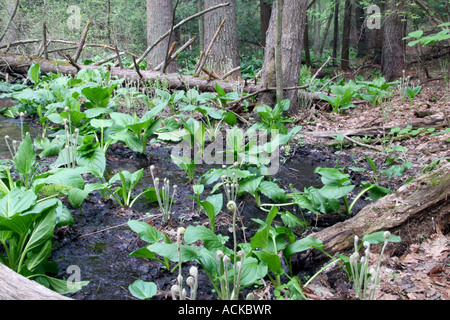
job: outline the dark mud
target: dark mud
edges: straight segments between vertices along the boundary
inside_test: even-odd
[[[61,229],[56,234],[56,242],[52,257],[59,267],[58,278],[68,277],[65,271],[69,265],[76,265],[80,268],[82,280],[91,282],[80,291],[70,296],[76,299],[134,299],[127,287],[137,279],[156,282],[161,293],[154,299],[166,299],[171,287],[176,282],[176,275],[164,269],[160,262],[127,256],[133,251],[147,245],[127,226],[127,220],[144,218],[146,213],[154,216],[146,220],[160,230],[165,231],[173,238],[178,227],[194,224],[203,224],[208,226],[208,220],[205,214],[199,214],[196,205],[188,196],[193,194],[192,187],[183,171],[176,166],[170,159],[171,148],[161,146],[148,149],[146,156],[137,155],[121,144],[117,144],[108,150],[107,177],[121,170],[135,171],[145,167],[144,176],[136,189],[136,193],[145,187],[153,186],[149,169],[150,164],[156,167],[156,176],[170,179],[171,183],[179,186],[173,210],[174,214],[168,227],[163,225],[158,206],[141,198],[132,209],[119,207],[114,201],[105,199],[95,191],[82,206],[81,210],[72,210],[75,221],[73,227]],[[274,177],[282,188],[290,191],[290,185],[299,190],[312,185],[321,186],[319,177],[313,171],[318,166],[336,166],[336,156],[331,150],[325,149],[312,151],[311,147],[298,147],[293,154],[282,163],[279,173]],[[251,196],[242,196],[238,200],[241,205],[238,226],[238,241],[249,241],[256,228],[252,218],[265,219],[266,214],[257,208]],[[230,227],[231,216],[225,210],[216,218],[217,232],[232,238]],[[315,216],[306,217],[313,226],[321,228],[331,225],[346,218],[338,215],[315,219]],[[198,299],[215,299],[210,283],[206,275],[201,275],[200,280]],[[200,165],[196,169],[197,177],[211,168]],[[183,265],[187,275],[190,264]],[[205,198],[212,185],[204,192]]]

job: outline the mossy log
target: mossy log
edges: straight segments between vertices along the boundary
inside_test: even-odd
[[[392,193],[365,207],[353,217],[343,222],[338,223],[319,232],[310,235],[317,238],[324,242],[324,250],[331,254],[342,252],[349,248],[353,248],[355,234],[361,239],[364,235],[373,233],[379,231],[390,231],[395,233],[406,227],[415,219],[419,219],[427,221],[431,223],[439,224],[441,229],[448,230],[450,217],[450,162],[446,162],[436,169],[399,188],[396,192]],[[431,212],[436,213],[437,208],[438,215],[432,217]]]
[[[216,92],[216,84],[223,88],[225,92],[241,91],[255,97],[263,92],[276,90],[276,88],[266,88],[261,86],[261,84],[250,81],[246,82],[242,81],[220,80],[209,78],[185,75],[181,75],[176,73],[161,73],[156,71],[110,67],[111,75],[123,79],[130,81],[162,81],[167,83],[169,88],[173,90],[185,90],[193,88],[197,88],[200,92]],[[0,52],[0,71],[8,73],[26,75],[30,67],[39,61],[40,68],[42,74],[55,73],[74,76],[81,70],[87,68],[104,68],[106,67],[91,65],[78,65],[74,66],[71,62],[51,59],[45,59],[40,57],[11,54]],[[319,100],[318,94],[305,91],[301,94],[312,100]],[[307,86],[287,88],[284,90],[298,90],[305,89]],[[238,103],[245,98],[237,100]],[[232,101],[228,104],[234,104]]]
[[[45,287],[34,281],[28,279],[17,273],[0,263],[0,300],[72,300]]]
[[[162,81],[167,82],[170,89],[177,90],[184,90],[197,87],[200,92],[216,92],[216,83],[222,87],[227,92],[237,91],[240,86],[242,86],[242,82],[232,81],[216,80],[200,77],[189,76],[171,73],[161,74],[160,72],[147,70],[139,70],[139,74],[136,69],[126,69],[111,67],[111,76],[116,76],[122,79],[126,79],[132,81]],[[53,73],[60,73],[64,75],[68,75],[75,76],[78,72],[77,68],[68,61],[55,60],[51,59],[45,59],[40,57],[11,54],[0,52],[0,68],[6,72],[26,75],[30,67],[39,61],[40,68],[42,74]],[[252,84],[248,84],[243,87],[243,92],[249,93],[253,93],[262,89],[259,85]],[[100,66],[86,65],[78,65],[79,69],[92,68],[105,68]]]

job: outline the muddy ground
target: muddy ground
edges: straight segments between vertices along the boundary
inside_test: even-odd
[[[60,271],[57,276],[61,278],[69,276],[64,272],[69,265],[80,266],[82,280],[91,281],[82,290],[69,296],[75,299],[87,300],[134,299],[127,287],[137,279],[156,282],[159,290],[155,300],[170,299],[169,290],[175,282],[176,276],[163,268],[159,262],[127,256],[133,251],[145,245],[126,223],[132,219],[143,219],[175,239],[177,227],[195,224],[209,225],[206,215],[199,215],[194,201],[187,196],[192,195],[192,188],[183,171],[170,161],[170,147],[160,144],[148,148],[146,157],[137,155],[121,144],[110,146],[107,155],[108,174],[112,175],[120,170],[134,171],[145,167],[145,176],[137,189],[151,186],[149,167],[152,163],[156,168],[157,176],[168,178],[171,183],[179,186],[172,220],[168,226],[163,226],[158,205],[139,200],[132,209],[119,207],[113,200],[106,200],[97,192],[93,192],[79,210],[71,209],[75,221],[73,226],[59,229],[55,233],[55,244],[52,256]],[[445,119],[435,125],[438,130],[443,130],[449,125],[445,121],[450,114],[447,84],[431,82],[422,90],[412,106],[395,97],[388,105],[374,106],[362,103],[339,115],[332,113],[326,105],[316,105],[314,112],[298,115],[295,124],[304,126],[300,133],[293,141],[289,153],[283,154],[281,170],[275,177],[280,185],[288,191],[290,183],[299,190],[311,185],[320,186],[319,177],[312,172],[318,166],[334,167],[355,166],[370,168],[362,157],[369,156],[382,168],[386,157],[386,152],[377,152],[367,146],[355,145],[348,141],[340,147],[333,138],[319,138],[312,136],[310,132],[398,126],[403,128],[410,122],[434,119]],[[412,235],[406,225],[401,235],[409,234],[400,245],[389,245],[383,257],[381,282],[375,298],[394,300],[446,300],[450,299],[449,225],[433,225],[423,212],[423,226],[417,224]],[[396,190],[410,177],[417,178],[425,166],[434,160],[450,158],[449,143],[450,133],[443,135],[421,135],[394,142],[405,148],[404,157],[412,162],[413,166],[405,171],[404,175],[380,182],[382,186]],[[333,267],[321,273],[304,291],[310,299],[340,300],[355,299],[353,286],[339,267]],[[238,236],[240,241],[248,241],[255,230],[251,218],[264,219],[265,214],[256,208],[253,199],[245,196],[239,198],[240,207]],[[314,230],[330,227],[337,222],[349,218],[336,214],[317,217],[304,215]],[[201,272],[198,299],[207,300],[216,299],[208,279]],[[221,234],[231,236],[229,228],[231,217],[226,211],[217,216],[217,229]],[[267,281],[265,287],[245,289],[244,293],[254,290],[255,295],[262,299],[273,299],[273,289]],[[365,172],[354,172],[350,175],[355,184],[369,179]],[[306,279],[322,266],[311,266],[306,270],[300,270],[300,275]],[[306,236],[312,229],[295,229],[297,236]],[[354,215],[370,201],[360,200],[354,211]],[[209,169],[201,166],[197,168],[197,177]],[[427,116],[419,118],[417,111],[430,111]],[[376,262],[379,249],[373,251],[371,259]],[[385,150],[386,146],[379,143],[374,145]],[[191,264],[185,263],[186,273]]]

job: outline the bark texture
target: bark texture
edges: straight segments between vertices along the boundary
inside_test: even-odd
[[[281,43],[282,49],[282,59],[284,83],[284,87],[292,87],[297,86],[301,67],[301,60],[302,56],[304,31],[306,20],[307,4],[307,0],[284,0],[283,12],[282,39]],[[276,87],[275,58],[276,28],[276,8],[272,8],[272,14],[268,31],[261,78],[261,85],[264,87]],[[297,90],[290,90],[285,92],[284,96],[291,101],[290,113],[295,114],[298,110],[298,94]],[[273,94],[266,94],[262,97],[262,103],[273,105],[275,101]]]
[[[171,29],[173,20],[173,6],[171,0],[147,0],[147,44],[150,45],[156,41],[159,37]],[[151,63],[152,67],[158,65],[163,62],[166,56],[169,37],[167,37],[159,43],[147,56],[147,61]],[[166,69],[167,72],[177,72],[179,67],[176,61],[171,61]],[[172,37],[172,43],[174,38]]]
[[[352,218],[316,233],[310,235],[324,242],[324,250],[331,254],[342,252],[347,249],[353,248],[355,234],[361,239],[364,235],[373,233],[379,231],[390,231],[393,233],[409,226],[416,219],[432,223],[431,212],[439,212],[438,216],[434,217],[435,222],[440,224],[443,228],[449,228],[449,204],[448,199],[450,195],[450,164],[448,161],[439,168],[403,186],[397,191],[380,199],[372,204],[365,207]]]
[[[382,53],[382,73],[388,82],[400,78],[405,67],[405,61],[404,40],[401,39],[405,36],[404,31],[405,30],[404,25],[406,22],[402,21],[404,18],[401,13],[405,9],[406,3],[404,0],[400,1],[395,1],[391,0],[386,3],[387,15],[384,25],[384,33]]]
[[[235,0],[225,1],[231,4],[230,5],[210,12],[204,15],[204,23],[205,27],[204,34],[204,43],[205,47],[208,47],[217,29],[224,19],[226,19],[226,21],[210,51],[205,64],[206,69],[213,71],[218,75],[222,76],[232,69],[240,66],[239,45],[238,39],[237,22],[235,4]],[[221,0],[204,0],[204,4],[205,8],[211,7],[224,2]],[[232,76],[233,79],[240,77],[240,72],[235,72]]]
[[[34,281],[32,281],[22,276],[0,263],[0,300],[72,300],[55,292],[45,287]]]

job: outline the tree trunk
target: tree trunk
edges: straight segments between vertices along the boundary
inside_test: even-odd
[[[298,86],[299,77],[301,66],[301,61],[303,49],[303,40],[307,8],[307,0],[285,0],[283,8],[282,48],[284,84],[285,87],[293,87]],[[275,61],[276,5],[274,5],[267,36],[261,79],[261,87],[276,87]],[[291,103],[290,110],[290,114],[296,114],[298,110],[298,90],[290,90],[285,93],[285,99],[289,99]],[[275,103],[273,94],[269,93],[260,96],[261,103],[272,105]]]
[[[332,20],[333,20],[333,14],[332,12],[329,16],[326,27],[322,36],[320,45],[318,53],[318,61],[320,64],[321,59],[324,49],[326,41],[328,37],[328,35]]]
[[[199,43],[199,48],[200,52],[205,50],[204,39],[204,30],[205,32],[204,23],[204,17],[202,16],[198,18],[198,23],[199,33],[198,37]],[[204,10],[204,1],[202,0],[198,0],[197,6],[198,8],[198,12],[200,12]]]
[[[171,29],[173,20],[173,8],[171,0],[147,0],[147,44],[150,45],[156,41],[159,37]],[[147,62],[153,66],[158,65],[165,60],[168,46],[169,37],[167,37],[159,43],[147,56]],[[165,70],[170,73],[178,71],[179,67],[176,61],[171,61]]]
[[[206,69],[210,71],[214,71],[217,75],[222,76],[231,70],[240,66],[239,45],[237,27],[237,20],[235,6],[235,0],[229,0],[230,5],[205,14],[204,19],[205,23],[204,38],[204,43],[207,48],[212,40],[217,29],[224,19],[226,19],[226,21],[210,51],[205,64]],[[218,5],[224,1],[218,0],[204,0],[204,4],[206,8]],[[231,78],[236,79],[240,77],[240,72],[234,72]]]
[[[398,1],[391,0],[386,3],[386,11],[388,15],[385,20],[383,33],[384,33],[382,52],[382,73],[388,82],[400,78],[405,67],[405,61],[404,42],[402,39],[404,36],[404,24],[401,12],[404,11],[406,4],[406,0]]]
[[[364,10],[363,6],[360,4],[356,4],[356,11],[355,9],[356,17],[357,41],[357,57],[363,57],[367,55],[366,29],[364,25],[364,21],[365,17]]]
[[[308,21],[308,16],[307,19],[304,30],[304,44],[305,58],[305,62],[308,67],[312,66],[311,65],[310,43],[309,36],[309,23],[312,21]]]
[[[271,14],[272,7],[268,1],[269,0],[260,0],[260,14],[261,28],[262,44],[264,48],[266,44],[266,36],[269,25]]]
[[[0,300],[70,300],[70,299],[55,292],[45,287],[34,281],[28,279],[22,276],[0,263]]]
[[[343,24],[342,46],[341,57],[341,67],[343,71],[349,71],[350,69],[349,53],[350,47],[350,41],[351,21],[351,17],[352,7],[351,0],[346,0],[345,3],[345,10]]]
[[[333,59],[333,65],[336,65],[337,59],[338,46],[339,38],[339,0],[335,0],[334,19],[334,23],[333,42],[333,51],[332,55]]]

